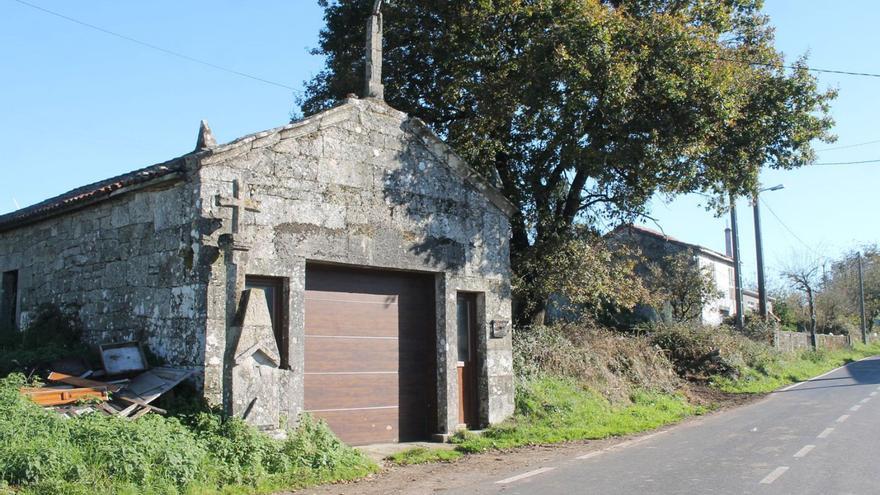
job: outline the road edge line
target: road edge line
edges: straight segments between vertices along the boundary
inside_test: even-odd
[[[789,385],[785,387],[772,392],[770,393],[784,392],[792,389],[802,384],[810,382],[826,376],[846,367],[850,364],[863,361],[871,358],[878,357],[871,355],[858,360],[842,365],[827,372],[808,379],[803,381],[798,382]]]

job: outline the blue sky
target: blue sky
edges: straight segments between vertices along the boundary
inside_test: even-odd
[[[184,154],[194,147],[199,120],[207,118],[219,142],[286,123],[294,106],[295,91],[251,80],[164,54],[29,8],[11,0],[0,0],[0,201],[0,214],[37,202],[72,188]],[[247,2],[225,0],[126,2],[103,0],[73,3],[59,0],[27,0],[38,5],[134,38],[295,88],[322,68],[322,59],[307,52],[316,45],[323,14],[314,0]],[[782,223],[764,206],[762,213],[768,270],[772,277],[793,253],[811,251],[830,257],[856,245],[880,241],[877,192],[880,187],[880,164],[836,166],[815,166],[787,172],[766,172],[761,179],[767,186],[784,182],[786,189],[763,196]],[[845,9],[833,1],[769,0],[765,8],[777,29],[777,45],[790,61],[806,52],[813,67],[880,73],[878,16],[880,4],[871,0],[847,0]],[[833,107],[838,143],[817,146],[820,150],[880,139],[879,79],[821,74],[821,87],[837,87],[841,93]],[[722,251],[726,218],[716,218],[700,206],[700,196],[686,196],[667,203],[658,198],[653,203],[653,214],[667,234]],[[754,241],[751,212],[746,201],[739,202],[745,280],[754,280]],[[819,163],[880,159],[880,144],[819,152]]]

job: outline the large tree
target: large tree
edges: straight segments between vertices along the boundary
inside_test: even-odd
[[[397,0],[384,6],[384,94],[390,105],[422,119],[486,176],[500,176],[503,192],[520,210],[513,220],[512,261],[523,282],[521,296],[530,297],[528,287],[541,270],[529,271],[556,244],[575,234],[577,224],[591,227],[646,216],[648,200],[656,193],[670,195],[702,190],[719,198],[754,192],[760,167],[789,169],[813,160],[812,139],[831,140],[828,105],[835,92],[820,90],[800,59],[793,70],[782,68],[783,57],[773,46],[773,31],[757,0]],[[363,83],[365,25],[373,0],[319,0],[327,20],[315,53],[326,56],[326,68],[310,81],[300,107],[305,115],[336,105],[348,93],[360,93]]]

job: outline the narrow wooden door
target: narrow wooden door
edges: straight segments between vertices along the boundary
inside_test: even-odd
[[[477,387],[479,367],[477,349],[477,341],[476,294],[462,293],[457,296],[457,329],[458,343],[457,348],[459,399],[459,423],[465,425],[470,429],[479,429],[478,404],[478,391]]]

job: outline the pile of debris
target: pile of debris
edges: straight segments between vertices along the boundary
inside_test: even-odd
[[[192,374],[192,370],[167,367],[149,367],[141,345],[137,341],[98,346],[103,369],[93,370],[87,361],[81,357],[68,357],[51,363],[46,380],[52,383],[39,387],[25,387],[20,389],[21,393],[39,405],[52,409],[67,417],[72,417],[87,413],[99,412],[134,420],[152,411],[165,415],[166,411],[150,404],[182,382]]]

